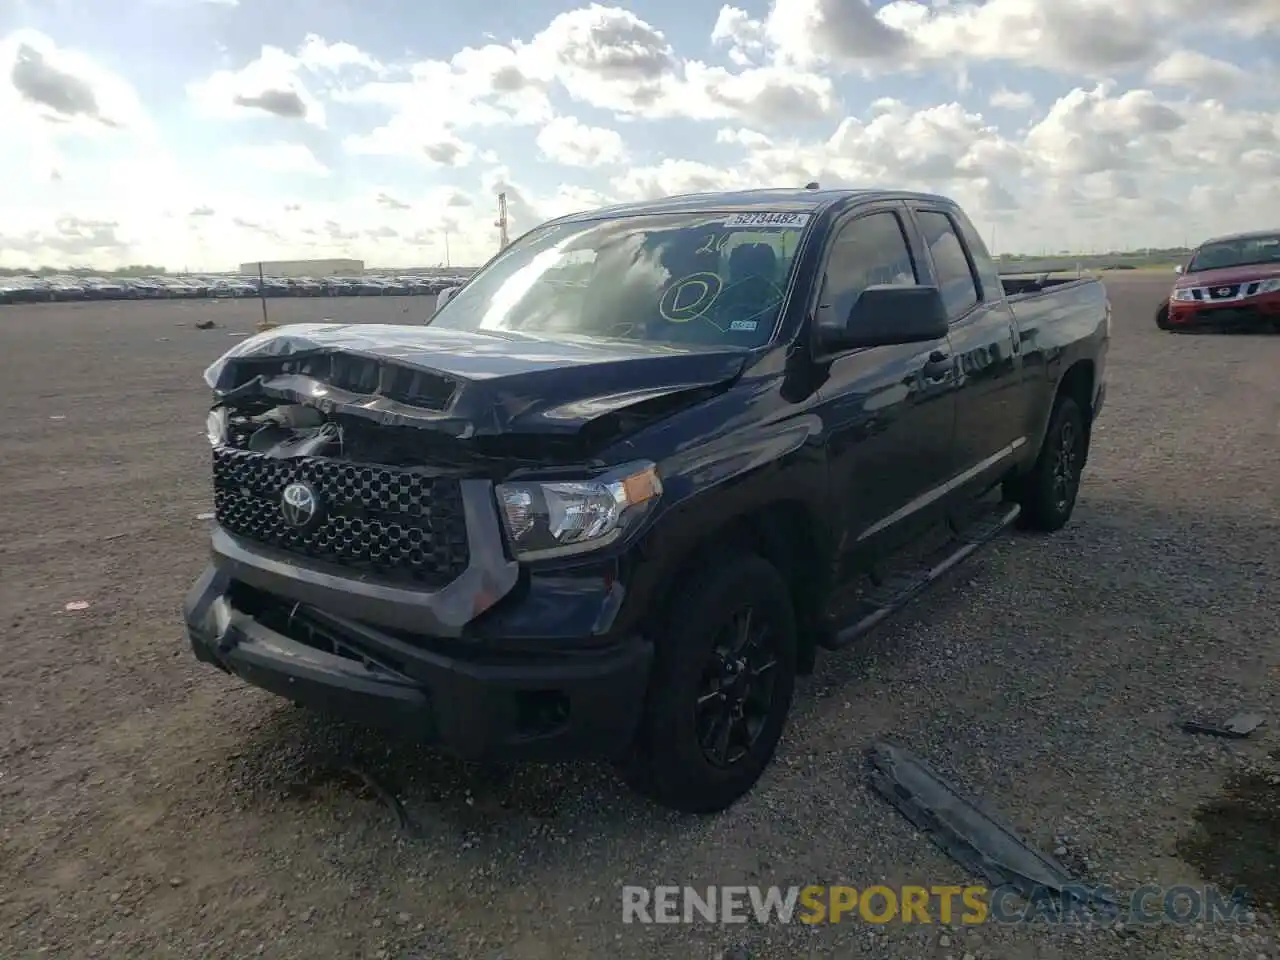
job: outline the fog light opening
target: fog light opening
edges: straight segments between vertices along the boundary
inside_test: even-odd
[[[557,732],[567,727],[570,716],[570,706],[568,697],[560,691],[545,690],[541,691],[524,691],[516,694],[516,720],[517,730],[520,736],[529,738],[546,736]]]

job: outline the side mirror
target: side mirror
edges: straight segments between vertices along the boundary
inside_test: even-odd
[[[1174,269],[1175,274],[1179,274],[1180,275],[1184,273],[1184,266],[1181,264],[1177,264]]]
[[[449,287],[444,289],[438,294],[436,299],[435,310],[438,311],[457,293],[460,287]]]
[[[820,340],[824,349],[833,352],[858,348],[934,341],[948,336],[949,323],[946,309],[939,288],[929,286],[872,285],[863,290],[853,304],[842,326],[823,328]]]

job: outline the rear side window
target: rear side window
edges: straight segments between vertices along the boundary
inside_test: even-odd
[[[849,222],[842,227],[833,244],[823,279],[823,292],[819,309],[819,324],[834,325],[843,323],[857,298],[866,287],[874,285],[917,285],[917,280],[914,266],[901,222],[894,212],[881,212],[860,217]]]
[[[964,242],[968,248],[979,282],[981,298],[988,302],[999,300],[1004,292],[998,269],[978,231],[963,211],[957,211],[952,218]]]
[[[979,301],[978,289],[969,262],[951,219],[945,214],[928,211],[917,211],[916,215],[933,261],[939,287],[950,318],[955,319],[972,309]]]

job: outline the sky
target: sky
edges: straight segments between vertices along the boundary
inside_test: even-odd
[[[377,0],[0,0],[0,267],[157,264],[173,270],[226,270],[250,260],[354,257],[379,266],[478,265],[497,251],[497,192],[506,191],[512,237],[550,217],[608,203],[690,192],[791,185],[894,187],[945,193],[963,205],[996,252],[1085,252],[1181,245],[1233,230],[1280,228],[1280,0],[777,0],[732,6],[681,0],[637,0],[625,8],[560,0],[441,3]]]

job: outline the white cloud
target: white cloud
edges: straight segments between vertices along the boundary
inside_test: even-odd
[[[296,59],[301,66],[311,70],[337,72],[347,68],[359,68],[378,74],[385,72],[384,66],[374,58],[354,45],[344,41],[330,43],[315,34],[308,34],[298,51]]]
[[[566,166],[591,167],[621,163],[627,156],[622,136],[616,131],[600,127],[589,126],[572,117],[558,117],[547,123],[538,134],[536,141],[539,149],[546,158]]]
[[[1083,248],[1170,242],[1280,220],[1280,99],[1257,58],[1275,49],[1280,7],[1274,0],[1236,0],[1205,23],[1189,0],[1083,0],[1068,6],[1046,0],[890,0],[775,0],[756,17],[732,5],[700,23],[704,43],[676,45],[696,17],[681,10],[654,24],[623,8],[594,4],[564,10],[524,39],[479,39],[445,58],[407,61],[398,38],[362,48],[340,35],[297,34],[291,44],[224,59],[227,68],[189,82],[190,108],[221,150],[192,144],[167,103],[140,67],[130,74],[145,96],[102,64],[130,64],[113,32],[101,30],[102,45],[77,54],[30,30],[0,39],[0,112],[8,135],[0,152],[0,263],[155,262],[220,269],[252,258],[350,255],[385,263],[443,262],[484,261],[497,242],[495,191],[506,191],[513,235],[548,217],[616,201],[695,191],[776,186],[894,186],[947,193],[963,203],[984,230],[999,225],[1000,249]],[[171,15],[229,22],[244,11],[192,14],[193,0],[169,0]]]
[[[371,82],[340,95],[343,101],[392,107],[394,115],[386,125],[388,138],[409,138],[423,125],[453,129],[481,126],[542,125],[555,116],[547,93],[559,89],[578,104],[634,118],[692,117],[698,119],[744,119],[766,124],[782,124],[834,115],[839,104],[830,78],[769,64],[736,71],[678,57],[664,33],[624,9],[594,4],[558,15],[528,42],[464,49],[447,61],[423,61],[410,65],[402,77]]]
[[[712,43],[726,47],[731,61],[739,66],[755,65],[763,55],[767,46],[767,38],[763,23],[753,20],[744,9],[726,5],[721,8],[711,34]]]
[[[695,61],[684,65],[684,87],[673,90],[664,105],[665,111],[673,115],[710,120],[742,120],[769,127],[783,127],[830,118],[838,114],[841,105],[831,78],[777,66],[753,67],[736,73],[721,67],[708,66]]]
[[[203,80],[190,84],[188,91],[198,110],[209,119],[230,119],[254,116],[304,122],[320,127],[325,127],[325,110],[323,104],[313,95],[300,75],[302,64],[298,58],[277,47],[264,45],[259,57],[237,70],[220,70]]]
[[[322,128],[327,124],[323,96],[344,92],[343,81],[365,80],[370,75],[382,77],[388,69],[374,57],[347,41],[330,42],[315,34],[308,34],[293,54],[277,46],[262,46],[259,56],[237,69],[220,70],[205,78],[188,84],[188,94],[200,114],[209,119],[227,119],[253,117],[301,121]]]
[[[367,133],[347,137],[346,146],[353,153],[416,157],[436,166],[464,167],[479,154],[464,132],[472,129],[540,125],[551,120],[554,114],[543,84],[529,75],[511,48],[493,44],[482,47],[462,49],[448,61],[418,61],[402,69],[398,77],[388,77],[335,93],[334,99],[355,106],[371,106],[391,111],[389,120]]]
[[[988,101],[993,108],[1015,111],[1023,111],[1030,110],[1035,104],[1034,96],[1026,92],[1015,92],[1002,87],[993,93]]]
[[[330,172],[305,145],[281,142],[267,145],[230,147],[223,152],[223,158],[229,163],[273,174],[294,174],[310,176],[328,176]]]
[[[1241,195],[1229,195],[1217,209],[1204,205],[1202,215],[1222,233],[1242,224],[1280,220],[1280,188],[1269,172],[1280,169],[1280,112],[1230,111],[1219,102],[1169,103],[1144,90],[1116,92],[1110,85],[1074,89],[1059,99],[1023,137],[1009,137],[982,116],[954,103],[914,110],[896,101],[880,101],[862,118],[845,118],[826,141],[754,142],[743,163],[726,168],[676,158],[631,170],[611,181],[618,195],[630,199],[686,192],[766,186],[797,186],[814,179],[826,186],[887,185],[945,193],[965,204],[977,222],[1004,223],[1005,249],[1017,244],[1059,249],[1065,236],[1078,244],[1102,247],[1159,243],[1162,223],[1175,232],[1179,242],[1188,228],[1183,200],[1187,180],[1238,182]],[[755,141],[749,133],[721,130],[720,142]]]
[[[406,122],[379,127],[367,135],[348,137],[343,144],[350,153],[360,155],[400,156],[415,159],[430,167],[461,168],[468,166],[476,157],[477,151],[474,145],[461,139],[439,124],[425,124],[415,127]]]
[[[0,67],[4,81],[0,86],[0,113],[6,123],[38,120],[78,134],[101,133],[104,128],[141,130],[148,125],[148,117],[132,86],[81,52],[60,47],[46,34],[21,28],[0,40]],[[16,138],[11,128],[3,139],[10,143]]]
[[[0,205],[7,225],[21,220],[34,195],[61,190],[78,157],[88,155],[99,159],[99,190],[103,173],[123,154],[157,155],[160,148],[156,145],[157,130],[132,85],[84,53],[58,46],[50,37],[33,30],[18,30],[0,39],[0,113],[5,132],[0,149]]]
[[[1200,33],[1258,37],[1280,31],[1280,5],[1271,0],[1237,0],[1206,21],[1204,5],[1193,0],[1080,0],[1066,5],[1058,0],[960,0],[932,3],[921,0],[892,0],[875,11],[865,0],[774,0],[764,20],[753,20],[730,8],[723,9],[713,37],[744,49],[747,42],[763,43],[780,62],[810,68],[824,64],[847,70],[874,70],[885,73],[951,66],[968,62],[1001,62],[1050,69],[1079,76],[1103,76],[1112,71],[1151,64],[1171,48],[1171,36],[1188,23],[1195,23]]]
[[[623,8],[593,4],[559,15],[529,42],[513,48],[528,74],[544,83],[557,82],[573,100],[594,108],[646,119],[681,117],[710,120],[746,120],[766,125],[781,125],[831,116],[839,106],[831,78],[781,65],[750,66],[737,71],[679,57],[663,31]],[[714,35],[717,40],[730,40],[740,52],[758,48],[763,31],[739,10],[722,11]],[[737,58],[740,64],[750,59],[745,55]]]
[[[1202,96],[1211,97],[1228,96],[1237,90],[1246,79],[1247,72],[1235,64],[1211,57],[1193,50],[1178,49],[1173,51],[1150,70],[1148,77],[1151,83],[1162,86],[1185,89]]]
[[[716,142],[724,144],[734,144],[750,148],[770,146],[773,142],[767,135],[747,128],[722,128],[716,132]]]

